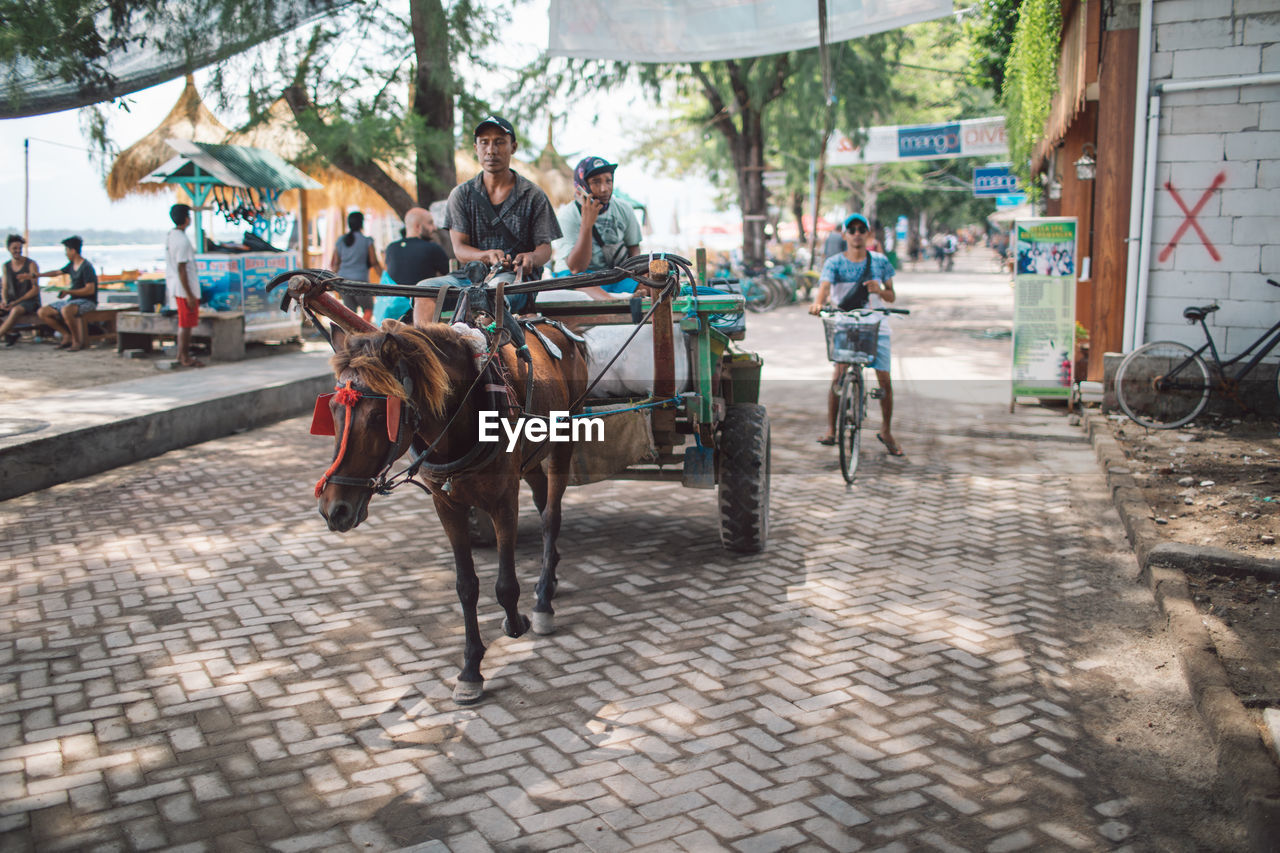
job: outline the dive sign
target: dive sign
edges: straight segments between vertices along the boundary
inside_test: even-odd
[[[1008,166],[975,167],[973,175],[973,195],[979,197],[989,197],[1009,195],[1018,191],[1019,187],[1018,176],[1009,172]]]
[[[867,127],[861,134],[861,145],[838,130],[833,132],[827,148],[827,164],[832,166],[978,156],[993,158],[1007,154],[1008,150],[1004,116],[994,116],[933,125]]]

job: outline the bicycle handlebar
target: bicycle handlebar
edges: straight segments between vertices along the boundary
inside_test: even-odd
[[[887,314],[893,314],[908,315],[911,313],[909,309],[879,307],[881,308],[861,308],[842,311],[835,309],[823,308],[818,316],[833,316],[838,315],[855,316],[865,316],[874,312],[881,312]]]

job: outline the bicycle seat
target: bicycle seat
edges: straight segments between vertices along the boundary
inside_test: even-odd
[[[1190,322],[1197,322],[1202,320],[1209,314],[1218,311],[1220,306],[1215,303],[1210,305],[1197,307],[1191,306],[1184,309],[1183,316]]]

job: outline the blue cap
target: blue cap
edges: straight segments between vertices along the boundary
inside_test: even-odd
[[[859,213],[852,213],[843,221],[843,229],[847,231],[850,225],[855,221],[860,221],[870,232],[870,224],[866,217]]]

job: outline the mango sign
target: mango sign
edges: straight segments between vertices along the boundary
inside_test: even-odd
[[[1004,116],[995,116],[933,125],[895,126],[878,126],[863,130],[864,140],[860,146],[839,130],[833,133],[827,149],[827,165],[836,165],[940,159],[980,156],[985,157],[1007,154],[1008,148]]]

